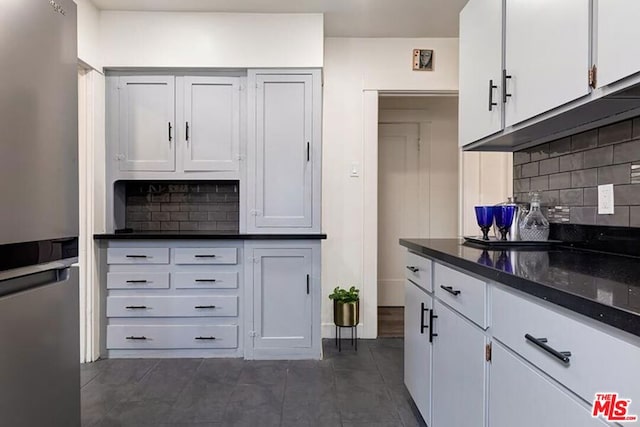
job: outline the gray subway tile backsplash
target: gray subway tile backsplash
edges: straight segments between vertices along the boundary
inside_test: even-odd
[[[636,170],[636,176],[632,184],[632,163],[640,165],[640,117],[632,119],[577,134],[514,153],[514,192],[520,200],[529,201],[528,191],[540,191],[543,206],[554,222],[568,222],[576,224],[640,227],[640,166]],[[598,185],[614,184],[615,215],[601,215],[597,214]]]
[[[125,218],[126,227],[138,231],[239,231],[239,190],[237,181],[166,182],[129,181],[125,183],[126,194],[125,201],[126,205]]]

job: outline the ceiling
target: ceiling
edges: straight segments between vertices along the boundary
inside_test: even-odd
[[[330,37],[458,37],[458,14],[468,0],[92,0],[97,7],[104,10],[148,11],[191,11],[254,13],[325,13],[325,36]]]

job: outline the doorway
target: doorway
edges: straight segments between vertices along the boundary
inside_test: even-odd
[[[458,161],[459,155],[457,139],[457,97],[411,97],[383,97],[379,98],[378,151],[378,223],[377,286],[378,308],[378,337],[402,337],[404,333],[404,259],[406,250],[398,244],[400,238],[454,237],[458,235]]]

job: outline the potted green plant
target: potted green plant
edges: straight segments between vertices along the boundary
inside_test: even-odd
[[[329,296],[329,298],[333,300],[334,310],[334,324],[341,327],[352,327],[359,324],[359,290],[352,285],[348,290],[337,286]]]

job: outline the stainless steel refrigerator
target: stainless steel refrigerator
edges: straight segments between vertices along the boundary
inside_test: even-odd
[[[80,426],[79,320],[78,271],[73,265],[78,256],[77,52],[76,41],[76,7],[73,0],[3,0],[0,4],[0,426]]]

